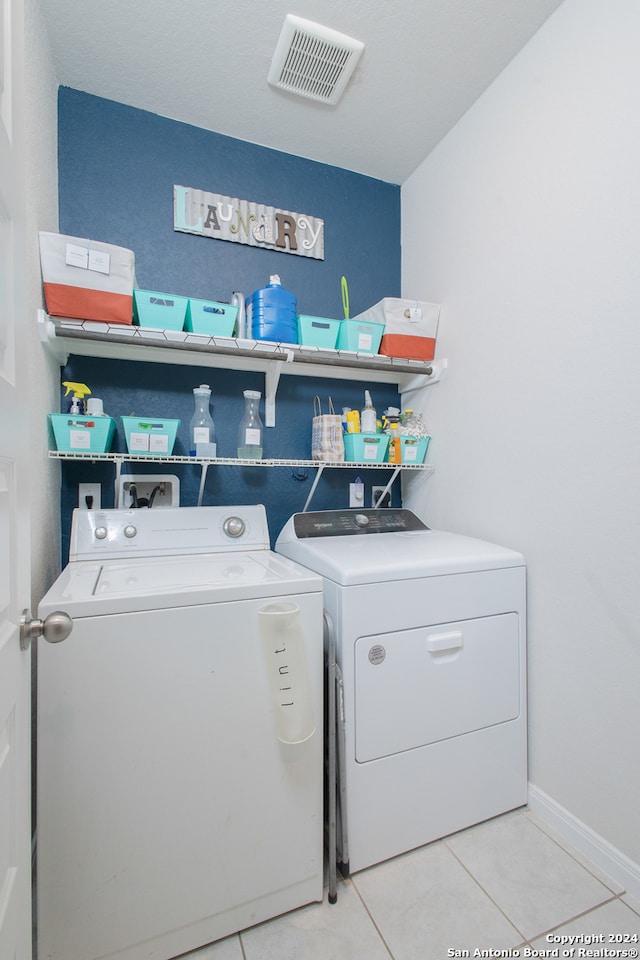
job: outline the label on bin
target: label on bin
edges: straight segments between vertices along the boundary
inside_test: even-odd
[[[140,452],[147,452],[149,449],[149,434],[143,433],[131,432],[129,436],[129,447],[131,452],[135,451]]]
[[[149,438],[149,451],[156,453],[168,453],[168,434],[154,434],[152,433]]]
[[[69,447],[74,450],[83,449],[89,450],[91,445],[91,432],[87,429],[70,429],[69,434]]]
[[[361,350],[370,351],[372,347],[372,335],[369,333],[359,333],[358,338],[358,349]]]
[[[83,269],[87,269],[109,275],[110,271],[110,253],[96,249],[84,247],[77,244],[67,243],[65,250],[65,263],[70,266],[74,266]]]
[[[65,261],[67,265],[78,267],[82,269],[88,269],[88,258],[89,256],[87,248],[75,244],[67,243],[65,251]]]
[[[404,459],[406,462],[411,461],[415,461],[417,458],[417,445],[405,445],[403,452]]]
[[[376,460],[378,455],[379,447],[377,442],[373,442],[367,443],[365,440],[363,450],[363,460]]]
[[[102,273],[106,275],[110,275],[110,255],[106,252],[100,251],[96,249],[89,250],[88,269],[93,271]]]

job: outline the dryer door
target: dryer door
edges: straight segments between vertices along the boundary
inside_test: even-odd
[[[355,645],[355,741],[356,761],[362,763],[468,733],[517,718],[521,710],[520,687],[519,616],[515,612],[499,615],[359,638]]]

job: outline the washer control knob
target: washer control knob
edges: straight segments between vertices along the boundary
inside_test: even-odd
[[[124,531],[124,536],[130,539],[134,538],[137,534],[137,529],[133,524],[129,524],[125,526]]]
[[[370,521],[369,517],[365,514],[359,514],[361,513],[355,515],[354,519],[356,524],[360,527],[365,527],[369,525]]]
[[[240,537],[245,531],[245,522],[239,517],[233,516],[226,519],[223,526],[224,533],[229,537],[234,538],[234,539]]]
[[[95,528],[94,534],[97,540],[103,540],[107,538],[108,531],[105,526],[99,526]]]

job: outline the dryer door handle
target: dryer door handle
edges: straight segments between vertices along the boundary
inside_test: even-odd
[[[464,644],[463,634],[459,631],[433,634],[427,636],[426,646],[429,653],[451,652],[462,648]]]

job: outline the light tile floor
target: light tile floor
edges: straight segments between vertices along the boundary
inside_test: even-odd
[[[572,942],[560,938],[582,936],[575,944],[575,956],[624,957],[623,950],[640,950],[640,942],[610,943],[608,937],[640,936],[640,903],[559,839],[529,811],[523,808],[363,871],[338,884],[338,902],[332,906],[326,902],[309,905],[188,954],[181,960],[410,960],[446,960],[455,957],[498,956],[562,957]],[[618,953],[587,953],[605,948]]]

